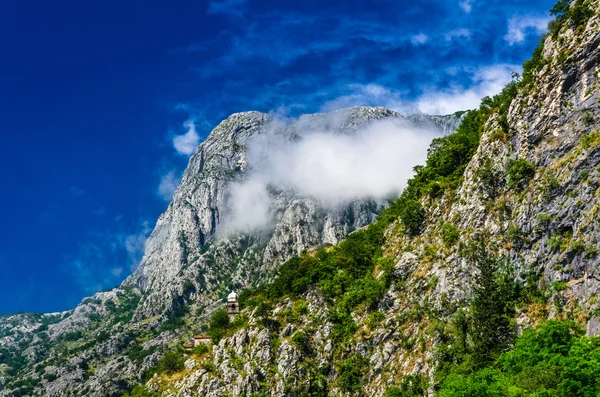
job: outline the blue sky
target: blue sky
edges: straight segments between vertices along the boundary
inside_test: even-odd
[[[476,106],[480,97],[497,92],[532,51],[543,32],[553,0],[509,1],[457,0],[286,1],[260,0],[189,1],[31,1],[5,0],[0,3],[0,163],[2,177],[0,245],[0,313],[23,311],[60,311],[74,306],[85,296],[118,284],[135,268],[143,251],[144,241],[164,208],[194,148],[222,118],[236,111],[258,110],[291,117],[304,113],[355,105],[382,105],[406,112],[447,113]]]

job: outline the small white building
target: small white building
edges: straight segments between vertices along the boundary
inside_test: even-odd
[[[230,317],[234,317],[235,315],[239,313],[239,303],[238,298],[239,298],[238,294],[232,291],[228,296],[227,301],[227,310]]]

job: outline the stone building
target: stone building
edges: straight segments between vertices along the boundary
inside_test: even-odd
[[[228,296],[227,301],[227,310],[230,317],[231,318],[235,317],[235,315],[239,313],[239,303],[238,298],[239,298],[238,294],[232,291]]]

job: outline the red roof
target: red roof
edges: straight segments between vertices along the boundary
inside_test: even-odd
[[[196,335],[195,334],[194,339],[211,339],[211,337],[206,335]]]

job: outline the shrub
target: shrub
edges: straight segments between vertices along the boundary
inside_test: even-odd
[[[539,213],[537,217],[537,226],[541,229],[543,230],[547,228],[550,224],[552,220],[552,216],[546,213]]]
[[[595,130],[590,133],[585,135],[581,138],[580,143],[581,147],[587,150],[587,149],[594,148],[600,146],[600,131],[596,130]]]
[[[560,186],[558,179],[554,175],[550,174],[546,174],[542,179],[538,187],[538,188],[541,193],[542,199],[545,201],[549,201],[553,197],[557,190]]]
[[[156,367],[156,371],[160,373],[172,374],[180,371],[184,369],[184,360],[183,356],[181,352],[175,351],[170,351],[166,353],[162,357],[158,362]]]
[[[515,225],[511,225],[508,229],[506,234],[507,238],[517,249],[522,247],[523,244],[525,239],[525,236],[523,232],[519,227]]]
[[[192,350],[192,354],[199,355],[201,355],[206,353],[209,351],[209,347],[206,345],[202,343],[201,343]]]
[[[582,122],[586,124],[592,124],[594,121],[594,116],[590,111],[586,111],[582,116]]]
[[[447,247],[451,246],[458,241],[460,235],[455,225],[451,223],[444,223],[441,228],[441,236],[442,240]]]
[[[220,309],[213,313],[210,320],[209,325],[208,335],[211,336],[213,343],[217,342],[222,338],[229,328],[230,322],[228,313],[226,309]]]
[[[484,162],[476,171],[475,175],[480,181],[483,188],[491,197],[495,196],[498,188],[499,182],[495,172],[494,172],[491,159],[487,158]]]
[[[142,385],[136,385],[130,392],[126,392],[122,397],[159,397],[161,393],[157,393],[150,390],[144,386]]]
[[[53,373],[45,373],[43,377],[44,379],[50,382],[54,381],[57,377],[57,375]]]
[[[298,350],[305,354],[309,354],[311,350],[309,343],[309,339],[308,335],[304,332],[300,331],[296,331],[292,336],[291,340],[294,345],[298,348]]]
[[[554,235],[549,238],[546,244],[553,252],[560,251],[563,241],[563,237],[559,235]]]
[[[426,395],[427,390],[428,386],[428,382],[426,378],[422,376],[418,375],[404,375],[402,382],[399,386],[392,386],[384,393],[383,397],[421,397]]]
[[[507,171],[509,178],[508,184],[511,188],[522,187],[535,175],[535,168],[532,163],[524,159],[518,159],[510,162],[509,167]]]
[[[413,236],[417,236],[422,232],[425,220],[425,211],[419,202],[415,200],[405,200],[400,216],[405,231],[408,235]]]
[[[576,30],[584,26],[593,15],[593,11],[588,0],[559,0],[549,12],[555,17],[555,20],[551,21],[548,26],[549,33],[554,37],[558,35],[563,26],[567,25]]]
[[[362,374],[362,368],[366,363],[366,359],[359,355],[356,354],[343,361],[339,369],[339,379],[342,390],[349,392],[354,392],[360,390],[363,375]]]

